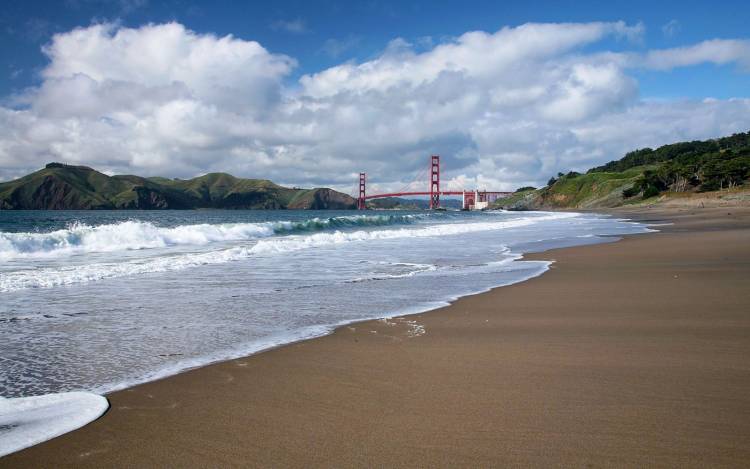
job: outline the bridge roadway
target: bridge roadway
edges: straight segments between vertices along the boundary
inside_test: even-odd
[[[368,200],[371,199],[391,197],[414,196],[430,196],[434,194],[429,191],[422,191],[420,192],[408,192],[386,193],[381,194],[365,195],[364,199]],[[435,191],[441,196],[462,196],[465,194],[473,194],[475,191]],[[512,192],[482,191],[476,191],[480,194],[488,196],[507,196],[512,194]]]

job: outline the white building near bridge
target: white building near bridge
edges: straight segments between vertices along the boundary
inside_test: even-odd
[[[488,208],[489,202],[486,193],[481,193],[477,190],[473,191],[463,191],[462,198],[462,210],[484,210]]]

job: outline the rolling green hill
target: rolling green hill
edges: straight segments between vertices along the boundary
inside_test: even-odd
[[[109,176],[84,166],[73,166],[50,162],[45,168],[18,179],[0,184],[0,209],[185,209],[208,208],[237,209],[347,209],[356,207],[355,200],[348,195],[325,188],[307,189],[293,189],[280,186],[268,180],[239,178],[223,173],[213,173],[187,180],[160,178],[147,178],[131,175]]]
[[[613,207],[641,202],[666,193],[706,192],[732,188],[746,184],[750,176],[750,131],[714,140],[683,142],[662,146],[655,150],[648,148],[627,153],[623,158],[592,169],[584,174],[571,172],[551,178],[546,187],[534,190],[523,188],[510,197],[496,202],[493,207],[517,210],[560,208],[584,208]]]

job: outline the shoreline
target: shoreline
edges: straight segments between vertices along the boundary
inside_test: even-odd
[[[70,389],[69,391],[91,392],[105,396],[109,394],[204,367],[261,353],[292,344],[333,334],[337,329],[364,322],[423,314],[450,305],[461,298],[486,293],[494,289],[530,280],[547,272],[550,263],[543,260],[533,260],[525,259],[528,255],[555,249],[613,242],[622,235],[588,235],[597,241],[580,241],[579,245],[573,238],[569,239],[570,243],[541,249],[533,247],[525,251],[512,251],[508,253],[514,256],[510,262],[542,263],[547,264],[538,271],[522,277],[499,283],[490,287],[465,291],[442,299],[419,303],[388,314],[377,313],[370,317],[344,320],[334,324],[324,324],[309,326],[301,329],[278,333],[230,348],[224,349],[208,355],[191,357],[179,362],[158,368],[139,376],[88,388]],[[555,213],[543,210],[534,213]],[[409,217],[414,214],[406,214],[398,217]],[[603,212],[587,212],[591,214],[600,214]]]
[[[442,345],[428,347],[444,360],[450,361],[449,357],[442,357],[445,347],[450,348],[452,342],[466,341],[467,337],[461,334],[462,325],[460,321],[475,310],[488,310],[489,314],[485,314],[487,323],[496,319],[497,307],[492,305],[493,297],[508,296],[507,291],[521,289],[543,291],[545,281],[552,273],[571,268],[571,258],[588,249],[608,247],[617,251],[622,245],[633,244],[633,239],[640,238],[653,239],[663,233],[674,235],[685,234],[723,233],[728,231],[745,230],[739,236],[747,235],[748,209],[722,207],[717,209],[706,209],[710,214],[703,210],[703,217],[690,220],[691,215],[679,214],[680,210],[637,209],[633,210],[620,210],[605,212],[617,216],[635,216],[637,221],[645,223],[648,218],[654,215],[661,221],[676,220],[675,224],[658,233],[649,233],[645,236],[624,235],[619,242],[608,242],[572,247],[559,248],[523,255],[522,260],[543,260],[548,261],[557,257],[563,258],[562,264],[553,263],[540,275],[509,285],[499,286],[486,291],[460,297],[447,305],[412,314],[394,316],[388,319],[375,319],[359,321],[338,327],[326,335],[285,344],[262,350],[249,356],[211,364],[187,370],[178,374],[141,384],[109,394],[112,409],[102,418],[82,429],[3,458],[0,462],[0,466],[7,464],[15,466],[38,465],[51,460],[57,461],[56,465],[76,464],[91,465],[114,464],[142,464],[148,461],[166,463],[179,463],[177,450],[187,441],[202,444],[203,463],[224,461],[230,464],[252,461],[257,464],[286,461],[291,465],[309,463],[313,465],[325,463],[325,459],[313,458],[308,460],[304,459],[306,452],[292,452],[285,456],[298,456],[298,458],[287,458],[275,451],[278,446],[296,448],[302,446],[308,449],[317,448],[318,444],[306,446],[299,441],[268,430],[263,431],[265,444],[261,445],[257,443],[246,446],[228,448],[220,444],[206,448],[205,440],[194,435],[174,435],[174,430],[183,426],[174,421],[172,427],[163,427],[160,435],[178,439],[169,451],[158,450],[151,445],[146,445],[150,450],[141,447],[132,458],[123,459],[123,446],[128,444],[117,444],[118,440],[133,442],[139,440],[139,430],[132,426],[134,419],[140,422],[147,421],[154,423],[164,417],[163,412],[166,408],[168,414],[178,414],[185,405],[180,403],[191,397],[197,400],[201,393],[195,386],[209,376],[228,374],[232,378],[223,383],[222,388],[233,387],[236,381],[244,381],[244,390],[262,394],[265,400],[259,400],[255,410],[259,409],[268,416],[263,419],[266,424],[274,420],[274,414],[285,416],[285,411],[277,406],[273,395],[264,394],[263,390],[252,385],[252,379],[265,379],[272,377],[294,381],[294,376],[289,376],[288,371],[275,365],[271,367],[264,362],[294,363],[299,359],[303,359],[304,350],[312,348],[321,353],[331,353],[331,348],[346,348],[346,352],[336,351],[335,355],[339,361],[349,362],[359,360],[373,368],[373,358],[354,349],[365,348],[377,358],[378,354],[393,354],[394,350],[384,350],[391,348],[417,348],[416,355],[420,355],[418,341],[437,339]],[[474,445],[482,457],[475,459],[466,459],[469,455],[460,451],[456,454],[441,453],[441,458],[430,460],[438,465],[449,463],[517,463],[566,461],[576,465],[588,460],[595,464],[625,462],[617,459],[604,459],[592,457],[587,459],[571,458],[570,452],[554,453],[560,457],[549,459],[534,459],[524,452],[512,453],[510,457],[490,451],[492,447],[485,442],[477,445],[474,438]],[[356,367],[341,365],[331,378],[327,373],[307,374],[306,380],[296,381],[300,388],[310,387],[310,382],[318,382],[318,392],[324,389],[334,394],[341,395],[341,385],[356,378],[374,385],[379,383],[382,387],[382,381],[374,382],[366,376],[361,376]],[[328,463],[336,461],[358,464],[378,462],[394,464],[417,461],[408,458],[389,456],[368,451],[366,458],[356,457],[357,451],[348,445],[343,445],[351,451],[347,452],[348,460],[330,459]],[[196,425],[212,427],[220,433],[227,430],[217,419],[216,415],[204,413],[205,409],[192,406],[192,411],[198,413],[193,419]],[[389,384],[385,390],[398,390],[400,381],[405,378],[404,371],[398,364],[391,364],[391,368],[380,372],[400,379],[385,380]],[[237,395],[235,390],[234,398],[227,396],[224,404],[231,403],[235,412],[241,413],[239,420],[246,418],[248,423],[257,421],[248,410],[237,405]],[[472,421],[470,428],[483,423],[492,426],[497,423],[497,419],[483,419],[481,415],[473,415],[463,421],[459,420],[454,423],[460,426]],[[346,433],[350,426],[359,427],[359,422],[351,422],[354,414],[349,413],[334,426]],[[716,213],[728,210],[740,213],[734,228]],[[463,352],[469,355],[482,355],[481,344],[474,347],[470,341],[463,343]],[[311,431],[307,436],[314,434],[315,422],[305,418],[296,420]],[[165,399],[173,401],[177,404],[170,409],[176,412],[169,412],[171,405],[151,407],[155,399],[161,401]],[[97,441],[97,436],[102,432],[111,437],[106,448],[102,449],[102,441]],[[287,395],[290,401],[303,410],[306,404],[315,403],[314,399],[306,403]],[[414,323],[421,326],[427,333],[408,335]],[[202,386],[203,399],[212,397],[213,387]],[[486,334],[481,325],[470,332],[487,340]],[[436,374],[429,376],[434,385],[444,387],[447,383],[442,382]],[[550,325],[560,327],[560,317],[546,318]],[[234,376],[237,371],[254,371],[242,379]],[[486,352],[497,352],[491,342],[483,344]],[[508,325],[517,326],[519,321],[524,322],[522,318],[514,318]],[[750,456],[747,449],[740,448],[739,454]],[[378,397],[365,392],[372,399],[383,404]],[[361,406],[368,407],[369,400],[358,401]],[[230,414],[223,416],[234,421],[239,417]],[[378,407],[379,412],[388,411],[388,405]],[[325,362],[316,361],[312,365],[325,366]],[[476,375],[469,373],[470,381],[478,379]],[[484,395],[485,399],[493,400],[492,393]],[[744,441],[748,441],[749,433],[742,433]],[[177,419],[184,423],[189,414]],[[695,460],[686,459],[686,463],[698,464]],[[389,368],[382,364],[376,364],[376,368]],[[380,440],[388,440],[387,435],[380,435]],[[337,413],[328,403],[327,410]],[[92,447],[100,447],[99,450],[84,450]],[[330,381],[321,383],[322,377],[326,377]],[[391,397],[404,395],[397,391]],[[461,372],[446,365],[454,373]],[[743,405],[742,410],[747,412],[750,408]],[[460,388],[453,391],[459,394],[463,393]],[[347,352],[358,352],[347,357]],[[423,456],[428,456],[422,451],[416,451]],[[517,307],[524,307],[524,303],[518,303]],[[424,361],[423,365],[429,367],[430,363]],[[522,355],[522,350],[513,352]],[[462,364],[471,366],[471,361]],[[432,418],[440,421],[439,415]],[[440,323],[440,327],[429,324]],[[227,459],[223,459],[228,455],[235,455]],[[484,364],[491,369],[492,364]],[[282,395],[286,395],[288,391],[282,391]],[[210,439],[214,444],[218,444],[214,439]],[[445,399],[439,401],[446,405]],[[358,346],[362,342],[366,347]],[[322,415],[316,415],[320,418],[326,418]],[[213,412],[218,411],[214,405]],[[652,241],[641,241],[648,244]],[[291,426],[288,420],[286,427]],[[694,211],[686,208],[686,212]],[[136,410],[142,406],[144,410]],[[235,443],[240,442],[234,437]],[[503,445],[497,446],[498,451]],[[417,388],[419,383],[413,383]],[[549,396],[554,399],[555,395]]]
[[[522,254],[512,262],[544,262],[548,264],[546,269],[538,273],[519,280],[452,297],[446,300],[436,301],[434,306],[408,308],[404,311],[388,315],[345,321],[332,325],[311,326],[301,331],[321,328],[322,332],[310,332],[309,336],[304,333],[299,334],[299,338],[266,346],[260,344],[258,349],[254,351],[230,353],[223,358],[221,356],[201,364],[185,367],[176,367],[180,371],[172,372],[157,371],[142,378],[137,378],[131,383],[120,384],[116,385],[110,390],[101,392],[95,388],[91,391],[79,390],[73,391],[90,392],[105,396],[150,383],[170,378],[180,374],[193,371],[227,362],[246,358],[303,342],[319,339],[334,334],[341,329],[377,321],[383,321],[420,315],[451,306],[456,302],[464,298],[485,294],[497,289],[532,280],[545,274],[552,263],[541,260],[527,260],[526,256],[562,249],[567,249],[572,247],[559,247]],[[576,247],[610,243],[615,241],[601,241],[603,242],[571,246]],[[631,236],[629,235],[611,235],[613,237]],[[610,235],[601,235],[600,238],[608,238]],[[208,359],[204,357],[195,360]],[[639,233],[639,235],[650,233]]]

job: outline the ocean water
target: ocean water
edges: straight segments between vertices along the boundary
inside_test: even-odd
[[[273,346],[323,334],[349,322],[429,310],[461,296],[521,281],[544,273],[549,263],[521,260],[524,253],[552,248],[615,240],[612,236],[650,231],[645,225],[593,214],[536,212],[266,211],[95,211],[0,211],[0,397],[10,398],[73,391],[107,392],[216,361],[242,356]],[[415,324],[416,334],[430,333]]]

